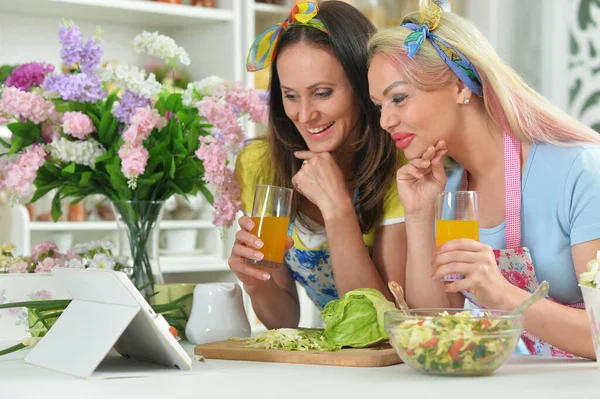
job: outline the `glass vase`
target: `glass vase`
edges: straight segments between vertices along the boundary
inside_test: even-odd
[[[118,225],[119,245],[119,255],[127,257],[132,268],[131,278],[134,284],[148,300],[154,295],[154,284],[163,282],[158,253],[160,224],[164,210],[165,201],[112,201],[112,205]]]

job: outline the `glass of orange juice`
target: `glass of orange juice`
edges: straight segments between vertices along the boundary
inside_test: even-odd
[[[264,255],[263,259],[259,261],[246,258],[246,264],[253,266],[274,269],[280,269],[282,265],[285,252],[286,239],[290,220],[291,207],[293,190],[288,188],[259,184],[256,188],[251,218],[254,223],[254,228],[249,232],[258,237],[263,241],[264,245],[260,250]]]
[[[476,191],[452,191],[442,193],[437,195],[435,228],[436,248],[449,241],[460,238],[466,238],[479,241],[478,210],[477,194]],[[462,275],[449,275],[444,278],[445,284],[462,278]]]

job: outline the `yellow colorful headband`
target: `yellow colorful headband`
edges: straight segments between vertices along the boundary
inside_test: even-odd
[[[327,34],[327,30],[322,22],[316,18],[319,8],[314,2],[302,2],[295,5],[286,20],[273,26],[262,33],[255,39],[249,51],[246,62],[246,68],[248,72],[253,72],[258,71],[270,66],[275,56],[275,50],[279,39],[282,32],[297,24],[305,25],[313,27]]]

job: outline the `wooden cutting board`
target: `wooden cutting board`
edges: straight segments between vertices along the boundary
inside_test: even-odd
[[[197,345],[194,350],[195,355],[200,355],[207,359],[236,360],[303,364],[328,365],[358,367],[379,367],[397,364],[401,362],[395,351],[389,344],[385,344],[365,349],[344,349],[333,352],[321,352],[317,351],[297,352],[278,350],[270,350],[245,347],[243,342],[228,340]]]

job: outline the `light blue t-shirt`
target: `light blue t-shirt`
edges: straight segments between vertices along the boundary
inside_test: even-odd
[[[600,145],[592,144],[584,144],[572,146],[558,146],[545,144],[532,144],[522,177],[521,226],[521,245],[530,249],[536,275],[538,281],[547,280],[550,284],[550,296],[562,304],[573,304],[583,301],[571,255],[571,246],[600,238]],[[506,249],[505,222],[496,227],[487,229],[480,228],[480,241],[496,249]],[[463,168],[459,167],[451,172],[446,187],[447,191],[460,189]]]

